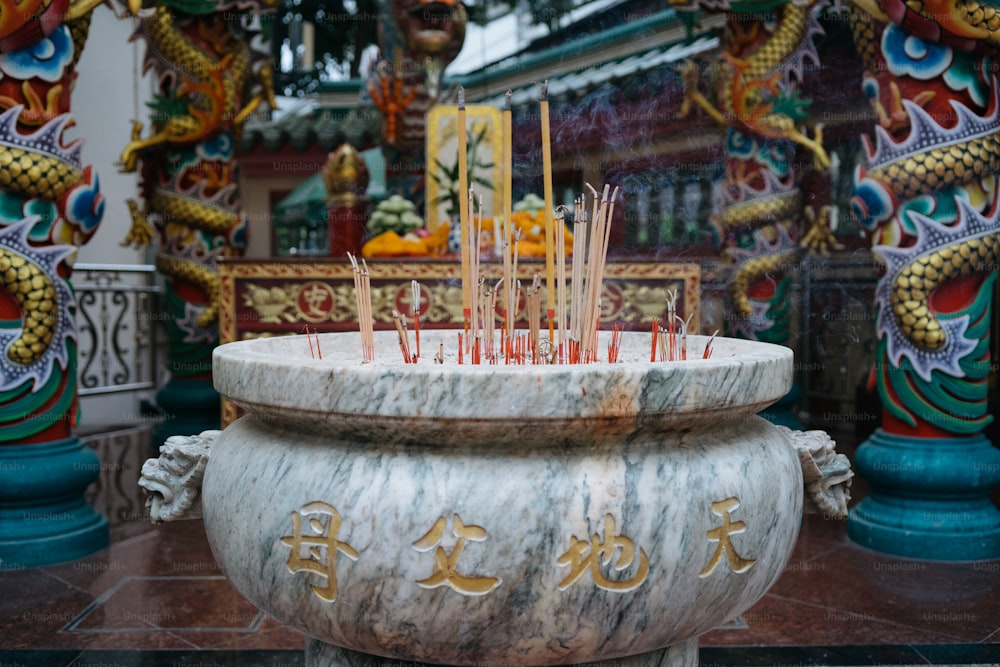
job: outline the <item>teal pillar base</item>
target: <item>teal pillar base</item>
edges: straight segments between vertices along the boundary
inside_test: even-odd
[[[774,404],[763,411],[758,415],[773,424],[787,427],[794,430],[802,430],[806,427],[795,416],[795,409],[799,399],[800,393],[799,388],[797,384],[793,384],[791,390]]]
[[[221,420],[221,398],[210,379],[189,379],[173,378],[156,394],[156,402],[164,420],[154,428],[153,443],[156,450],[172,435],[195,435],[206,430],[220,429]]]
[[[879,552],[907,558],[952,561],[984,560],[1000,558],[1000,512],[990,499],[991,490],[1000,482],[1000,452],[982,434],[966,438],[926,438],[904,437],[886,433],[879,428],[858,450],[855,459],[855,471],[870,484],[870,493],[849,513],[848,534],[855,543]]]
[[[81,558],[106,547],[109,541],[108,520],[85,501],[85,493],[89,485],[98,479],[101,464],[97,455],[76,437],[47,443],[0,446],[0,570],[35,567]]]

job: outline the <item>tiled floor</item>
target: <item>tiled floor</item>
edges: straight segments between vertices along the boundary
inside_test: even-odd
[[[133,510],[119,510],[110,548],[79,561],[28,570],[0,571],[0,666],[115,665],[303,665],[302,637],[260,613],[230,586],[211,555],[201,521],[152,526]],[[794,555],[780,580],[757,605],[727,626],[702,636],[702,665],[1000,664],[1000,561],[957,564],[901,560],[864,550],[846,539],[845,523],[806,517]]]

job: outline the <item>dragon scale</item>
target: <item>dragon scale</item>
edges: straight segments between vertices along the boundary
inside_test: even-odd
[[[987,390],[978,369],[990,328],[979,325],[989,314],[989,300],[974,296],[988,285],[1000,259],[1000,189],[996,175],[1000,170],[1000,87],[989,63],[995,54],[1000,16],[994,8],[982,3],[959,0],[944,14],[924,0],[885,0],[876,6],[864,3],[852,11],[852,29],[867,69],[863,87],[880,120],[866,144],[866,160],[856,173],[852,206],[872,238],[873,249],[886,267],[876,289],[880,363],[891,370],[873,374],[893,428],[902,434],[965,434],[982,429]],[[931,380],[936,377],[954,387],[950,394],[935,391]]]

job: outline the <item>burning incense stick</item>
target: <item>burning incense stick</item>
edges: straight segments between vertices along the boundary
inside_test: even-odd
[[[468,191],[467,156],[467,129],[464,88],[458,87],[458,120],[457,124],[458,140],[459,214],[461,241],[462,288],[463,292],[463,315],[467,331],[471,312],[471,291],[472,284],[469,279],[469,265],[470,261],[468,235],[469,213],[469,203],[465,196]]]
[[[539,96],[541,127],[545,229],[546,265],[547,315],[549,322],[549,335],[550,341],[554,339],[553,333],[555,313],[555,270],[554,263],[555,241],[553,229],[552,161],[551,156],[549,109],[547,97],[548,87],[548,80],[540,85]]]

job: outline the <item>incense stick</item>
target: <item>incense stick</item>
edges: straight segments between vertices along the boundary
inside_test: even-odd
[[[505,96],[502,118],[503,122],[503,198],[502,203],[504,238],[504,248],[510,237],[510,218],[513,209],[512,200],[512,116],[511,103],[512,93],[509,89]]]
[[[600,297],[603,285],[603,276],[605,268],[613,211],[613,201],[619,189],[616,187],[609,203],[609,185],[605,185],[598,210],[597,191],[590,185],[586,184],[594,196],[594,219],[588,255],[587,277],[584,309],[585,313],[581,334],[582,354],[585,362],[597,360],[597,332],[600,322]]]
[[[405,316],[393,309],[392,313],[399,339],[399,346],[405,363],[411,363],[412,361],[409,350],[409,346],[408,335],[405,322]]]
[[[705,349],[703,353],[703,359],[709,359],[712,354],[712,345],[719,331],[718,328],[712,335],[706,345]]]
[[[468,241],[469,205],[466,196],[468,189],[467,158],[467,129],[464,88],[458,87],[458,119],[457,123],[458,141],[458,167],[459,219],[461,239],[461,256],[463,303],[463,314],[466,330],[468,329],[471,306],[471,296],[470,292],[472,283],[469,282],[469,265],[470,259]]]
[[[374,361],[374,347],[373,326],[374,322],[371,298],[371,291],[370,272],[366,261],[362,258],[362,265],[363,269],[361,277],[361,282],[363,290],[363,298],[364,316],[362,321],[365,344],[367,349],[367,357],[368,361]]]
[[[363,258],[360,266],[355,255],[347,253],[354,271],[354,277],[356,304],[364,362],[369,362],[374,360],[373,322],[371,305],[370,276],[367,265]]]
[[[583,296],[585,284],[584,274],[587,244],[587,230],[585,208],[582,194],[575,202],[574,225],[574,249],[572,261],[571,282],[570,326],[572,338],[580,342],[582,332],[581,319],[583,315]]]
[[[554,337],[553,332],[555,312],[555,286],[554,263],[555,241],[553,230],[552,164],[549,119],[549,107],[547,98],[548,88],[548,81],[544,81],[539,88],[543,173],[543,183],[545,230],[547,306],[547,315],[549,322],[549,337],[551,341]]]
[[[565,363],[566,315],[566,231],[564,218],[566,207],[561,205],[557,210],[556,221],[557,252],[556,256],[557,262],[556,325],[558,329],[558,337],[557,350],[559,363]]]
[[[411,280],[412,301],[411,306],[411,316],[414,322],[415,341],[416,349],[416,355],[419,359],[421,355],[420,336],[419,320],[421,297],[421,289],[419,283],[415,280]]]
[[[308,324],[304,328],[305,335],[306,335],[309,346],[310,354],[311,358],[315,359],[315,356],[313,348],[310,334]]]

